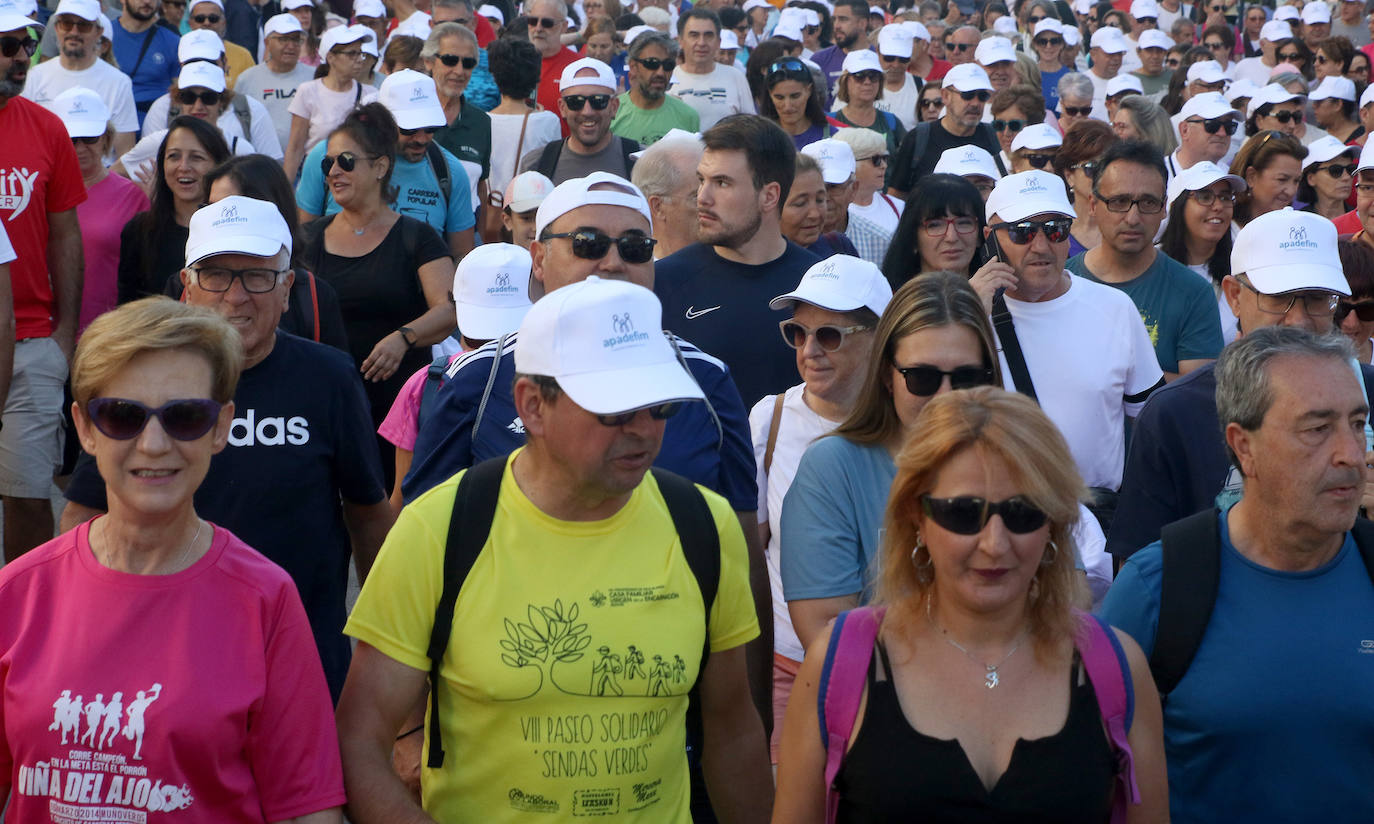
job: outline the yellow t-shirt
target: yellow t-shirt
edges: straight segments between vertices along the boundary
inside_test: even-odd
[[[229,88],[233,88],[237,78],[242,72],[255,65],[255,60],[249,51],[236,43],[225,40],[224,44],[226,52],[226,83]]]
[[[507,465],[490,536],[459,592],[449,650],[443,661],[440,701],[446,759],[440,770],[423,769],[424,808],[439,821],[517,822],[607,815],[619,822],[690,823],[685,741],[686,695],[696,679],[706,629],[701,596],[654,478],[648,474],[619,512],[600,522],[557,521],[536,508],[517,486]],[[459,475],[429,491],[403,510],[383,545],[345,630],[405,665],[428,671],[430,663],[425,654],[442,585],[442,556]],[[708,501],[721,542],[720,580],[710,619],[711,651],[732,649],[759,634],[748,581],[746,548],[737,518],[724,498],[698,487]]]

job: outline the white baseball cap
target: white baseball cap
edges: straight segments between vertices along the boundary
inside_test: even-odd
[[[772,32],[772,36],[792,40],[800,43],[804,36],[800,26],[795,20],[785,20],[777,23]]]
[[[592,276],[548,293],[530,308],[521,323],[514,353],[517,373],[553,377],[572,401],[593,414],[614,414],[674,401],[705,399],[702,390],[678,360],[662,329],[662,306],[651,290],[628,282]]]
[[[70,138],[104,136],[112,114],[100,95],[87,88],[78,86],[68,89],[57,96],[47,105],[63,121]]]
[[[1331,16],[1330,7],[1324,2],[1309,2],[1301,9],[1301,19],[1304,25],[1322,24],[1331,22]]]
[[[1291,26],[1285,20],[1276,18],[1268,21],[1262,27],[1260,33],[1260,39],[1272,43],[1277,43],[1287,40],[1293,39],[1294,35]]]
[[[1063,26],[1063,35],[1065,43],[1068,47],[1075,48],[1081,44],[1082,38],[1080,30],[1075,26]]]
[[[1108,54],[1125,53],[1128,49],[1124,34],[1118,29],[1108,26],[1104,26],[1093,33],[1090,42],[1090,48],[1098,48]]]
[[[594,58],[581,58],[570,63],[563,69],[559,83],[560,91],[579,86],[590,86],[603,87],[614,93],[616,89],[616,81],[614,73],[610,66],[603,62]],[[578,72],[590,70],[595,74],[578,76]]]
[[[544,199],[539,206],[536,216],[536,234],[542,234],[545,228],[561,216],[575,209],[590,205],[620,206],[638,211],[652,225],[652,217],[647,200],[635,184],[610,173],[598,171],[585,177],[570,179],[556,186]]]
[[[734,30],[728,29],[722,29],[720,35],[719,50],[724,51],[738,50],[740,44],[737,35]]]
[[[1283,21],[1301,21],[1301,12],[1295,7],[1291,5],[1281,5],[1276,8],[1273,17],[1274,20]]]
[[[1309,100],[1314,101],[1332,98],[1354,102],[1356,98],[1356,88],[1354,82],[1347,77],[1334,75],[1325,77],[1318,86],[1312,90],[1308,96]]]
[[[1140,34],[1138,40],[1137,51],[1153,48],[1158,48],[1166,51],[1176,45],[1171,37],[1158,29],[1148,29]]]
[[[1016,22],[1014,18],[1008,15],[1004,15],[996,19],[992,26],[992,31],[1006,37],[1014,37],[1017,33]]]
[[[852,147],[848,143],[832,138],[825,138],[808,144],[801,149],[801,153],[811,157],[816,160],[821,169],[822,177],[825,183],[833,185],[846,183],[856,174],[856,162]]]
[[[1225,82],[1227,78],[1224,70],[1218,61],[1212,60],[1204,60],[1193,63],[1188,69],[1186,77],[1187,83],[1200,82],[1211,84],[1221,82]]]
[[[1016,136],[1010,146],[1012,153],[1022,149],[1038,150],[1061,146],[1063,142],[1063,137],[1057,129],[1045,123],[1026,125]]]
[[[1228,173],[1226,169],[1210,161],[1199,161],[1171,178],[1167,191],[1167,201],[1169,208],[1181,194],[1187,191],[1194,191],[1206,188],[1221,180],[1227,181],[1235,194],[1244,191],[1247,187],[1242,177]]]
[[[633,43],[638,36],[646,32],[658,32],[653,26],[643,25],[637,25],[631,27],[623,32],[622,39],[627,46]]]
[[[743,9],[746,13],[755,8],[763,8],[768,10],[771,12],[774,7],[765,0],[747,0],[744,4]]]
[[[112,24],[110,18],[101,11],[98,18],[98,22],[100,26],[102,37],[107,40],[112,40]]]
[[[1287,207],[1258,216],[1242,228],[1235,239],[1231,256],[1232,274],[1244,273],[1255,289],[1263,294],[1279,294],[1300,290],[1320,290],[1345,295],[1351,294],[1339,256],[1335,224],[1323,216]]]
[[[41,31],[45,28],[44,24],[38,22],[34,19],[37,11],[36,3],[29,3],[13,0],[0,0],[0,32],[9,32],[22,30],[31,27]]]
[[[922,23],[918,21],[904,21],[899,24],[902,28],[909,32],[913,38],[921,39],[929,43],[932,38],[928,28]]]
[[[877,43],[879,53],[886,56],[911,58],[913,47],[913,37],[909,32],[899,25],[889,25],[880,30]]]
[[[842,64],[842,70],[850,74],[854,74],[864,71],[882,71],[882,67],[876,52],[868,49],[859,49],[846,55]]]
[[[177,83],[179,89],[186,89],[196,87],[206,88],[212,91],[222,93],[226,87],[225,73],[218,65],[202,61],[195,61],[182,66]]]
[[[1362,94],[1359,103],[1359,108],[1362,109],[1371,102],[1374,102],[1374,84],[1370,84]]]
[[[283,0],[281,8],[286,11],[290,11],[299,8],[313,8],[314,4],[311,0]]]
[[[1348,154],[1354,157],[1362,151],[1361,147],[1342,143],[1338,138],[1328,134],[1308,145],[1307,149],[1308,153],[1303,162],[1303,169],[1305,170],[1318,163],[1324,163],[1343,155]]]
[[[1000,179],[1001,175],[991,154],[980,147],[969,144],[944,150],[931,173],[945,173],[960,176],[982,176],[995,181]]]
[[[394,28],[388,38],[392,38],[403,35],[416,37],[420,39],[427,39],[432,30],[431,17],[423,12],[415,12],[408,17]]]
[[[345,25],[327,29],[321,36],[318,50],[322,59],[335,47],[362,41],[371,33],[366,27]]]
[[[410,130],[444,127],[448,124],[443,108],[438,99],[436,84],[432,77],[410,69],[402,69],[387,76],[380,87],[378,99],[393,116],[399,129]]]
[[[1226,117],[1240,119],[1240,113],[1233,109],[1221,92],[1208,92],[1193,95],[1184,105],[1180,111],[1181,121],[1194,117],[1198,117],[1207,120]]]
[[[360,46],[362,53],[377,58],[380,56],[376,42],[375,36],[365,38],[361,41]],[[376,32],[369,32],[374,35]]]
[[[998,181],[986,204],[986,216],[990,224],[995,216],[1006,222],[1020,221],[1039,214],[1049,213],[1074,218],[1076,214],[1069,200],[1063,179],[1055,175],[1037,169],[1006,176]]]
[[[1242,78],[1232,82],[1227,88],[1224,94],[1225,99],[1234,106],[1237,100],[1250,98],[1260,89],[1257,85],[1247,78]]]
[[[885,9],[880,6],[870,6],[869,12],[871,16],[879,16],[886,20],[887,13]]]
[[[1114,77],[1108,80],[1106,84],[1106,97],[1110,98],[1126,92],[1133,92],[1137,94],[1144,94],[1143,87],[1139,78],[1130,73],[1119,73]]]
[[[550,179],[536,171],[528,171],[515,176],[508,184],[504,194],[503,205],[516,213],[522,213],[537,209],[553,190],[555,186]]]
[[[838,312],[846,312],[865,307],[878,315],[882,314],[892,296],[892,290],[885,276],[875,264],[850,255],[837,254],[812,265],[804,274],[795,289],[770,300],[769,307],[774,310],[792,309],[799,302]]]
[[[505,20],[504,15],[501,9],[493,5],[481,5],[478,10],[478,14],[483,17],[496,20],[499,25],[504,25]]]
[[[302,33],[303,29],[296,17],[289,13],[283,12],[271,17],[264,23],[263,32],[264,36],[281,35],[296,33]]]
[[[216,32],[208,29],[191,30],[178,41],[178,62],[184,64],[197,60],[217,61],[226,53],[223,41]]]
[[[516,330],[532,305],[528,293],[532,262],[530,254],[522,247],[506,243],[484,243],[465,254],[456,267],[453,286],[457,323],[462,335],[472,340],[493,340]]]
[[[284,248],[289,253],[293,250],[290,230],[278,207],[273,203],[234,194],[201,208],[191,216],[186,251],[186,265],[191,266],[207,257],[223,254],[239,254],[260,257],[273,257]]]
[[[353,7],[353,15],[355,19],[359,17],[379,18],[386,19],[388,15],[384,5],[380,0],[354,0]]]
[[[988,66],[1003,62],[1016,60],[1015,51],[1010,41],[1003,37],[989,37],[980,41],[975,50],[975,61],[982,66]]]
[[[805,24],[807,26],[821,26],[821,19],[818,12],[813,9],[803,9]]]
[[[1247,117],[1254,116],[1258,109],[1265,105],[1281,103],[1294,100],[1302,100],[1302,94],[1290,92],[1284,87],[1276,83],[1270,83],[1260,88],[1252,97],[1247,108]]]
[[[1367,141],[1360,154],[1358,164],[1357,173],[1365,170],[1374,169],[1374,141]]]
[[[1032,37],[1038,37],[1041,33],[1050,32],[1056,34],[1063,35],[1065,28],[1063,24],[1056,18],[1047,16],[1036,23],[1033,29]]]
[[[972,92],[981,90],[990,92],[993,90],[987,75],[983,68],[976,63],[966,63],[954,66],[948,70],[943,79],[942,88],[953,88],[961,92]]]
[[[1087,15],[1091,14],[1093,5],[1093,0],[1074,0],[1073,5],[1074,12],[1079,15]]]
[[[60,15],[72,15],[93,22],[97,22],[101,13],[100,3],[96,0],[60,0],[53,17]]]
[[[1130,6],[1130,13],[1133,18],[1138,20],[1142,19],[1153,18],[1157,19],[1160,15],[1159,5],[1154,0],[1133,0]]]

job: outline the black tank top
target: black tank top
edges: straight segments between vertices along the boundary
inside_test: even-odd
[[[1062,730],[1048,737],[1016,742],[1008,768],[989,793],[956,740],[941,740],[916,731],[905,718],[889,675],[892,671],[883,645],[877,645],[884,673],[877,673],[877,656],[869,663],[868,701],[862,725],[835,782],[841,796],[837,819],[840,824],[891,822],[1039,822],[1102,824],[1109,821],[1116,763],[1103,728],[1095,694],[1075,655],[1068,717]]]

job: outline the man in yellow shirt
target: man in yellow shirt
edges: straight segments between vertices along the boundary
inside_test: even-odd
[[[222,0],[196,0],[188,12],[189,20],[189,28],[193,31],[203,29],[214,31],[223,41],[226,63],[225,70],[228,86],[232,89],[239,74],[255,65],[255,60],[248,50],[226,38],[227,20]]]

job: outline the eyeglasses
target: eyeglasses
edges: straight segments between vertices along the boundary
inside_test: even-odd
[[[7,57],[13,57],[22,49],[28,57],[32,57],[35,53],[39,44],[37,40],[31,37],[19,38],[11,36],[0,37],[0,55]]]
[[[207,14],[205,15],[194,15],[192,18],[195,23],[205,25],[216,25],[223,19],[221,15],[215,14]]]
[[[884,76],[882,72],[871,70],[858,72],[850,75],[850,79],[862,83],[877,83],[882,81]]]
[[[1314,62],[1319,65],[1324,65],[1328,63],[1333,61],[1328,60],[1324,54],[1319,52],[1314,58]]]
[[[451,68],[458,66],[460,63],[464,69],[472,69],[476,67],[478,63],[478,58],[448,54],[440,54],[435,57],[445,66]]]
[[[814,336],[818,345],[825,351],[832,352],[842,347],[849,335],[872,328],[868,325],[862,324],[840,327],[832,325],[822,325],[813,329],[809,329],[800,323],[793,320],[783,320],[778,324],[785,343],[791,348],[800,350],[804,348],[809,337]]]
[[[1280,124],[1295,123],[1301,123],[1304,118],[1304,113],[1300,110],[1279,110],[1270,112],[1269,116],[1277,120]]]
[[[803,27],[804,34],[817,34],[821,27],[814,25],[808,25]]]
[[[1149,195],[1135,198],[1129,195],[1105,196],[1094,188],[1093,193],[1096,198],[1104,203],[1108,211],[1115,213],[1128,213],[1133,206],[1137,208],[1142,215],[1159,213],[1163,208],[1164,202],[1161,198]]]
[[[919,102],[920,107],[925,108],[933,108],[938,109],[943,105],[941,100],[937,98],[933,98],[929,99],[926,99]]]
[[[1149,26],[1153,26],[1157,25],[1157,18],[1153,17],[1140,17],[1134,19],[1138,25]]]
[[[71,141],[74,146],[80,144],[90,146],[98,145],[103,138],[103,134],[98,136],[84,137],[71,137]]]
[[[418,129],[398,129],[401,136],[410,137],[422,132],[428,135],[434,135],[439,130],[438,127],[426,127]]]
[[[615,245],[622,260],[631,264],[642,264],[650,261],[657,240],[643,233],[628,233],[615,238],[601,232],[589,229],[580,229],[576,231],[545,235],[545,239],[565,238],[571,240],[574,257],[589,260],[599,260],[605,257],[613,243]]]
[[[546,17],[524,16],[524,20],[528,28],[537,28],[541,27],[549,29],[555,28],[560,21],[553,18]]]
[[[129,440],[139,436],[151,418],[156,417],[167,435],[179,441],[194,441],[205,435],[216,423],[222,404],[210,399],[184,399],[172,400],[154,409],[140,402],[126,399],[100,397],[87,402],[87,415],[98,430],[106,436],[116,440]]]
[[[1059,243],[1068,241],[1072,220],[1065,218],[1056,218],[1046,221],[1032,221],[1028,220],[1012,223],[1001,223],[991,226],[991,230],[1006,229],[1008,238],[1014,245],[1026,245],[1031,243],[1037,233],[1043,231],[1046,238],[1050,243]]]
[[[1332,164],[1321,169],[1334,179],[1339,179],[1348,175],[1354,176],[1358,168],[1358,164],[1350,163],[1352,164]]]
[[[904,65],[910,63],[910,58],[906,57],[886,55],[881,55],[882,62],[895,63],[899,63]]]
[[[222,92],[217,92],[210,90],[206,90],[198,92],[188,89],[183,89],[178,91],[177,99],[182,105],[189,106],[194,105],[198,100],[207,106],[214,106],[218,104],[222,96]]]
[[[1096,160],[1088,160],[1077,163],[1068,165],[1065,171],[1080,171],[1085,175],[1089,177],[1093,177],[1100,161]]]
[[[1200,119],[1190,119],[1182,122],[1193,124],[1200,124],[1206,133],[1210,135],[1216,135],[1220,130],[1224,130],[1226,135],[1231,136],[1237,132],[1239,124],[1235,120],[1231,119],[1214,118],[1206,120]]]
[[[930,397],[938,392],[945,376],[949,376],[951,388],[957,390],[989,385],[993,382],[993,373],[990,368],[982,366],[961,366],[947,371],[931,365],[916,365],[909,367],[899,367],[894,364],[893,368],[902,375],[906,389],[910,394],[920,397]]]
[[[975,218],[963,217],[956,218],[933,218],[923,221],[921,225],[923,231],[928,237],[937,238],[945,236],[952,225],[957,234],[966,235],[974,233],[978,228],[978,222]]]
[[[1326,292],[1302,291],[1273,294],[1262,293],[1249,282],[1247,278],[1237,276],[1236,280],[1247,289],[1255,294],[1258,308],[1265,313],[1280,316],[1287,315],[1298,302],[1302,302],[1304,312],[1310,316],[1320,318],[1332,315],[1337,307],[1339,300],[1336,294]]]
[[[1028,25],[1033,26],[1039,22],[1047,18],[1047,15],[1042,15],[1038,16],[1032,16],[1027,18]]]
[[[195,274],[195,281],[198,286],[208,292],[221,293],[229,291],[234,280],[238,279],[243,285],[244,290],[250,293],[259,294],[270,292],[277,286],[279,277],[291,270],[277,270],[265,268],[256,268],[236,269],[221,267],[201,267],[192,269]]]
[[[1223,42],[1217,41],[1204,42],[1204,45],[1207,49],[1212,51],[1223,50],[1227,47]]]
[[[1353,311],[1361,322],[1374,322],[1374,300],[1368,300],[1356,302],[1352,302],[1338,299],[1333,321],[1339,324]]]
[[[1300,52],[1293,51],[1295,52],[1285,52],[1277,53],[1278,59],[1282,62],[1300,62],[1304,59]]]
[[[975,91],[959,91],[960,97],[965,101],[971,101],[976,98],[980,102],[985,103],[989,100],[991,95],[989,91],[980,89]]]
[[[870,156],[867,160],[871,162],[873,166],[878,167],[884,166],[888,164],[890,160],[890,155],[884,154]]]
[[[924,494],[921,498],[923,512],[940,527],[952,533],[963,535],[976,535],[984,528],[993,515],[999,515],[1008,531],[1015,534],[1027,534],[1040,529],[1048,520],[1046,513],[1022,496],[1015,496],[996,503],[975,496],[964,496],[949,498],[936,498]]]
[[[597,94],[593,95],[568,95],[561,98],[571,111],[581,111],[586,104],[590,104],[592,109],[598,111],[606,109],[611,99],[611,95],[605,94]]]
[[[1037,47],[1060,47],[1064,45],[1063,39],[1055,37],[1053,38],[1037,38],[1033,41],[1033,45]]]
[[[995,131],[1000,132],[1005,131],[1018,132],[1022,130],[1026,124],[1025,119],[1016,119],[1004,120],[996,118],[992,120],[992,126]]]
[[[1189,198],[1205,208],[1209,208],[1218,201],[1225,205],[1234,204],[1236,197],[1236,193],[1229,189],[1223,192],[1219,193],[1209,189],[1202,189],[1186,192]]]
[[[944,47],[946,50],[950,50],[962,53],[974,48],[975,44],[945,42]]]
[[[675,59],[671,58],[660,59],[658,58],[635,58],[635,61],[651,72],[656,72],[660,70],[671,72],[675,70],[677,64]]]
[[[352,152],[346,151],[334,156],[326,155],[321,158],[321,167],[322,171],[325,176],[329,175],[336,160],[342,172],[353,172],[360,157]],[[375,156],[368,156],[368,159],[375,159]]]
[[[809,69],[798,59],[792,58],[774,63],[768,68],[766,75],[766,83],[771,86],[786,79],[796,79],[811,83],[812,78]]]
[[[654,420],[664,420],[671,417],[677,413],[683,404],[679,401],[673,401],[642,408]],[[599,414],[595,416],[600,424],[610,427],[619,427],[630,423],[638,415],[639,409],[631,411],[613,414]]]
[[[1166,58],[1166,66],[1172,69],[1178,69],[1181,65],[1181,59],[1176,57]]]
[[[82,34],[87,34],[93,31],[97,25],[95,21],[86,20],[78,17],[64,14],[57,17],[55,24],[58,29],[75,30]]]
[[[1077,107],[1073,106],[1061,105],[1061,114],[1073,117],[1086,117],[1090,115],[1092,111],[1092,106]]]
[[[1023,155],[1024,159],[1034,168],[1043,170],[1048,165],[1052,163],[1055,155],[1043,154],[1036,154],[1029,154]]]

